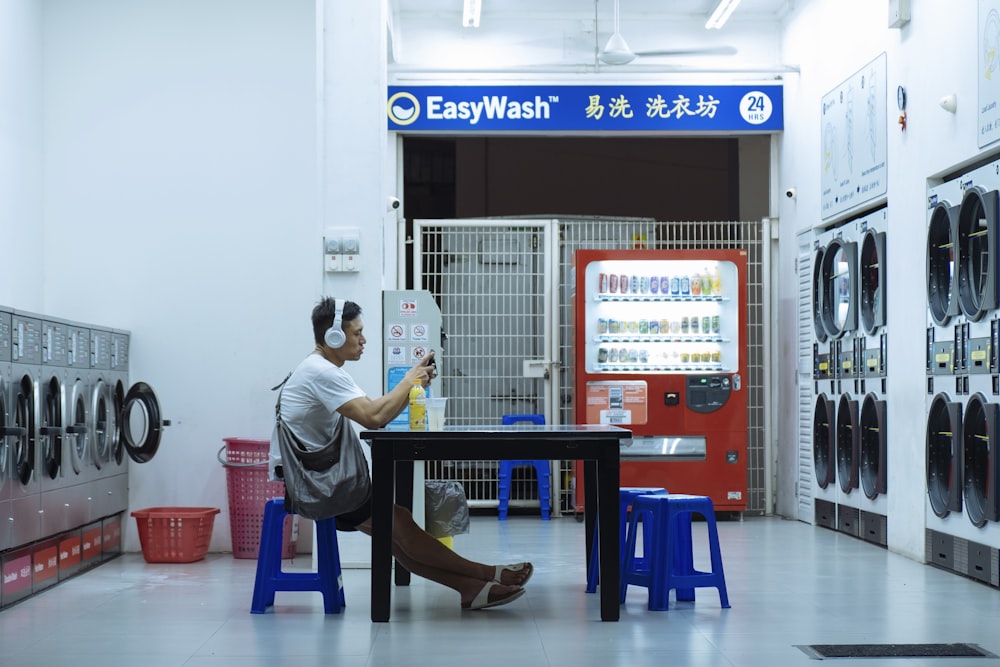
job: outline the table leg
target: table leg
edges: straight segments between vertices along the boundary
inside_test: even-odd
[[[414,461],[395,461],[395,503],[412,512],[414,488]],[[395,585],[400,586],[410,585],[411,572],[397,559],[394,565]],[[417,463],[423,464],[423,461]]]
[[[592,552],[591,546],[594,538],[594,533],[597,528],[598,505],[597,464],[597,460],[583,460],[583,470],[585,533],[586,563],[588,573],[591,564]]]
[[[388,622],[390,614],[390,580],[392,561],[391,549],[392,545],[394,473],[395,467],[388,442],[372,449],[372,528],[371,621],[376,622]]]
[[[606,453],[602,453],[597,463],[599,542],[601,610],[602,621],[618,621],[620,613],[619,584],[620,578],[619,510],[620,464],[619,452],[616,446],[613,452],[609,448]]]

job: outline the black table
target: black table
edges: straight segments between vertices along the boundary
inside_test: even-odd
[[[632,436],[631,431],[619,427],[602,425],[519,425],[466,425],[446,426],[444,431],[413,431],[394,427],[362,431],[361,437],[370,443],[372,455],[372,539],[371,618],[373,622],[387,622],[390,615],[390,575],[392,567],[391,541],[394,502],[412,509],[413,487],[413,461],[432,460],[583,460],[584,464],[586,538],[585,557],[589,566],[590,550],[598,518],[600,523],[599,544],[601,620],[619,621],[619,524],[620,442]],[[408,585],[410,574],[401,564],[396,563],[396,585]]]

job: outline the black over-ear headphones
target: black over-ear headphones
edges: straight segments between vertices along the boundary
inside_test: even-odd
[[[323,339],[328,347],[337,349],[343,346],[346,341],[346,336],[342,328],[342,316],[345,303],[343,299],[336,299],[335,304],[335,314],[333,322],[331,326],[326,332]]]

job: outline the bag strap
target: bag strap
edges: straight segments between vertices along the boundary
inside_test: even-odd
[[[290,371],[283,381],[271,389],[279,391],[276,403],[275,416],[277,426],[287,437],[290,452],[308,469],[319,471],[324,470],[339,459],[341,448],[341,438],[345,428],[350,430],[350,435],[355,435],[350,425],[345,423],[346,418],[341,415],[336,432],[328,443],[318,450],[310,450],[305,447],[286,422],[282,419],[280,409],[281,395],[284,386],[292,374]]]

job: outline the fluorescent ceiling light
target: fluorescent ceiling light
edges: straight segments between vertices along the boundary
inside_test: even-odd
[[[718,5],[709,18],[705,25],[705,29],[718,29],[722,28],[738,5],[741,0],[720,0]]]
[[[463,26],[478,28],[480,25],[480,21],[482,5],[482,0],[464,0],[463,19]]]

